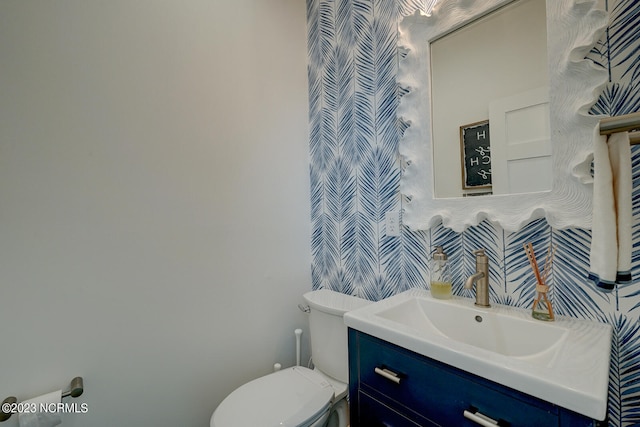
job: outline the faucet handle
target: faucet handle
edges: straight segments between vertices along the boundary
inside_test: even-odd
[[[488,263],[488,258],[486,254],[485,255],[485,250],[483,247],[472,252],[476,257],[476,262],[483,263]]]

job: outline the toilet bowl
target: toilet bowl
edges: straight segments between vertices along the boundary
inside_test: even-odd
[[[309,306],[309,322],[312,358],[315,366],[313,370],[305,367],[297,366],[281,370],[251,381],[239,387],[224,399],[211,416],[210,427],[347,427],[349,422],[347,396],[348,388],[348,369],[347,330],[343,320],[343,313],[370,303],[369,301],[328,290],[323,289],[306,293],[303,297]]]
[[[261,426],[267,427],[284,426],[315,426],[322,426],[329,416],[334,396],[334,389],[324,377],[310,369],[302,367],[293,367],[276,372],[257,379],[245,384],[234,391],[218,406],[213,415],[210,423],[211,427],[238,427]]]

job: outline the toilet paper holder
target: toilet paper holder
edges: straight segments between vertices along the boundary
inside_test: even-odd
[[[14,412],[16,412],[15,408],[17,407],[17,397],[11,396],[4,399],[1,404],[0,409],[0,422],[8,420]],[[62,394],[62,398],[70,396],[74,398],[78,397],[83,394],[84,389],[82,377],[76,377],[71,380],[68,388]]]

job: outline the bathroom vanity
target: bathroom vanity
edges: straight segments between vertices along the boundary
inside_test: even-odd
[[[349,341],[351,427],[395,426],[464,426],[491,425],[490,419],[496,421],[498,426],[560,426],[565,427],[592,426],[606,426],[606,422],[596,422],[582,415],[458,369],[350,328]],[[471,419],[483,420],[489,424],[481,424]]]
[[[606,426],[607,404],[612,327],[603,323],[557,316],[555,322],[543,322],[532,318],[530,310],[496,304],[486,307],[477,307],[471,299],[454,296],[449,300],[434,299],[426,290],[412,289],[345,314],[344,320],[348,327],[350,416],[352,427],[393,426],[556,426],[567,427]]]

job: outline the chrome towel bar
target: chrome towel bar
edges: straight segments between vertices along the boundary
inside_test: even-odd
[[[606,135],[619,132],[628,131],[636,129],[640,129],[640,112],[617,116],[607,117],[600,120],[600,135]]]
[[[627,131],[640,130],[640,112],[623,115],[604,118],[600,120],[600,135],[609,135],[614,133]],[[640,132],[630,132],[629,136],[630,144],[633,145],[640,143]]]

